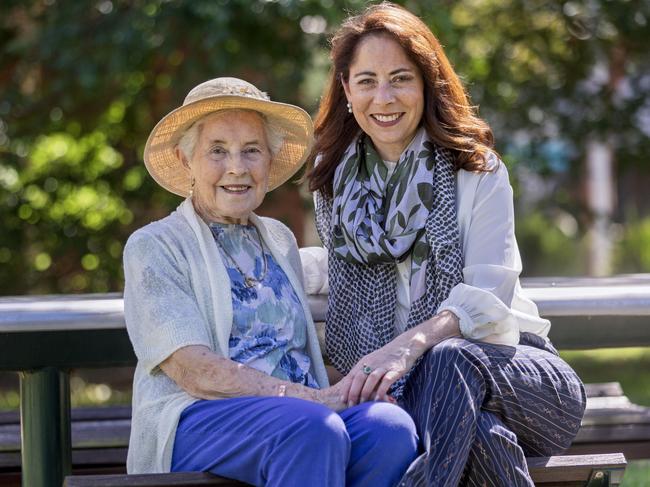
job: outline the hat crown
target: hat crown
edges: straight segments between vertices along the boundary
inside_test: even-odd
[[[206,81],[198,85],[191,90],[186,97],[183,103],[185,105],[207,98],[219,96],[238,96],[262,100],[271,100],[267,93],[261,91],[252,84],[238,78],[226,77],[222,77]]]

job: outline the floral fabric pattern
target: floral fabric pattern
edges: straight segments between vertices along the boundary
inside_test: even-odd
[[[233,324],[229,341],[229,354],[231,359],[254,368],[274,377],[316,388],[318,384],[310,372],[311,362],[304,350],[306,345],[306,319],[298,297],[284,272],[268,250],[261,248],[257,230],[251,225],[211,223],[210,228],[227,270],[231,283],[233,314]],[[257,282],[251,287],[246,286],[245,277],[254,278]],[[262,251],[266,258],[266,273],[264,261]]]

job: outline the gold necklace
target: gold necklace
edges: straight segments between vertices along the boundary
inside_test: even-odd
[[[244,283],[247,288],[251,288],[263,281],[266,276],[268,269],[267,258],[264,249],[263,243],[260,232],[255,225],[252,225],[256,232],[262,254],[263,262],[263,270],[261,275],[259,278],[248,276],[239,266],[233,257],[229,253],[224,246],[219,242],[219,238],[215,239],[220,248],[244,279]]]

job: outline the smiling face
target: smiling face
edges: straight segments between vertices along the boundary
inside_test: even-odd
[[[343,83],[347,99],[352,105],[354,117],[363,131],[370,136],[375,147],[384,160],[396,161],[415,135],[422,117],[424,105],[424,82],[419,68],[411,61],[402,47],[388,35],[369,35],[359,42],[350,68],[348,81]]]
[[[216,113],[203,120],[198,130],[198,138],[191,158],[188,162],[185,154],[177,148],[177,155],[190,170],[195,182],[192,200],[197,213],[207,222],[214,222],[246,224],[250,215],[262,202],[267,191],[270,165],[272,157],[268,145],[263,119],[257,113],[244,111],[226,111]]]

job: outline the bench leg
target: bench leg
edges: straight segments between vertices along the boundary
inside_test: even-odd
[[[22,487],[61,487],[65,475],[71,474],[71,439],[69,373],[51,367],[47,367],[39,370],[20,373],[20,398]]]

